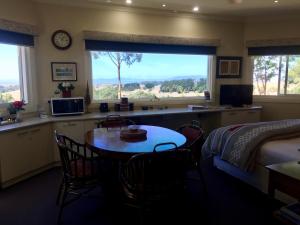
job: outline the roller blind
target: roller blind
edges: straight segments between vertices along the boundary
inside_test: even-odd
[[[195,54],[212,55],[216,55],[216,46],[210,46],[188,45],[166,44],[157,44],[128,42],[112,41],[93,40],[85,39],[85,46],[86,50],[93,51],[112,51],[119,52],[117,51],[130,52],[155,53],[163,53],[186,54]]]
[[[4,30],[0,29],[0,43],[11,44],[25,46],[34,46],[34,36],[32,35],[21,33]]]
[[[248,55],[253,56],[273,55],[300,55],[300,45],[295,45],[291,46],[276,46],[258,47],[249,47],[248,50]]]

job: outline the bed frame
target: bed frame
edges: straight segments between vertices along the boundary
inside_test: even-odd
[[[215,167],[236,178],[241,180],[246,183],[256,188],[266,194],[268,193],[269,171],[263,166],[259,164],[256,165],[255,170],[251,172],[247,172],[243,171],[227,162],[221,159],[218,155],[213,158],[213,163]],[[288,195],[278,191],[276,191],[275,194],[275,198],[283,202],[288,204],[297,201],[297,200],[289,196]]]

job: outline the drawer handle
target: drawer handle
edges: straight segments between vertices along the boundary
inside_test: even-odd
[[[74,123],[67,123],[63,126],[65,127],[76,126],[78,124]]]
[[[28,131],[23,132],[17,133],[18,136],[22,136],[28,134]]]
[[[68,126],[76,126],[78,124],[73,123],[69,123]]]
[[[33,130],[29,131],[32,133],[34,133],[39,132],[41,129],[35,129]]]

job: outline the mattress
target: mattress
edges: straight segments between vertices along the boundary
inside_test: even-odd
[[[264,166],[274,164],[298,160],[300,161],[300,137],[296,138],[286,139],[279,140],[269,141],[262,145],[261,150],[257,152],[256,162],[259,164]]]

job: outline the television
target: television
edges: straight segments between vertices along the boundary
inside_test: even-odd
[[[220,105],[230,105],[234,107],[240,107],[244,105],[250,105],[252,104],[253,96],[253,85],[221,85],[220,88]]]

